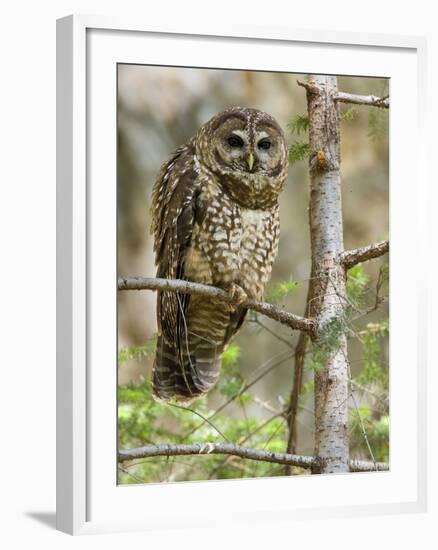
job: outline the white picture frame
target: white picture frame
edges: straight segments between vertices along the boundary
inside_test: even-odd
[[[74,534],[158,528],[212,525],[221,517],[229,521],[278,520],[422,511],[426,506],[426,366],[424,336],[416,319],[426,300],[423,273],[394,275],[391,285],[391,316],[395,323],[395,337],[404,342],[404,348],[390,358],[406,366],[391,381],[391,414],[397,411],[404,389],[411,388],[414,413],[402,421],[412,443],[409,473],[402,458],[407,449],[400,423],[391,428],[391,472],[356,476],[317,476],[304,478],[188,483],[134,487],[116,487],[115,466],[112,485],[112,463],[117,460],[114,452],[116,375],[108,364],[115,357],[116,341],[105,352],[102,343],[115,336],[114,295],[116,287],[114,246],[116,215],[114,207],[116,154],[114,86],[117,62],[275,69],[287,68],[284,60],[292,47],[299,54],[289,71],[389,76],[398,87],[398,62],[412,78],[404,90],[391,87],[391,141],[391,191],[397,177],[399,193],[391,193],[391,273],[401,260],[401,241],[414,247],[418,266],[423,266],[424,221],[420,213],[425,206],[425,180],[421,158],[424,120],[425,41],[421,38],[261,28],[204,29],[165,25],[156,29],[140,22],[89,16],[70,16],[57,22],[57,378],[57,529]],[[419,337],[414,341],[397,320],[400,316],[396,298],[402,291],[407,277],[420,281],[413,295],[405,299],[404,314],[411,315]],[[410,234],[403,230],[403,206],[414,200],[418,203]],[[257,48],[258,53],[277,47],[274,67],[259,56],[257,68],[250,55]],[[237,54],[233,67],[228,53],[236,46],[248,53],[246,66]],[[404,127],[416,138],[407,147],[399,131],[402,110]],[[292,482],[299,503],[283,497],[280,489]],[[186,515],[180,505],[188,500],[199,513]],[[260,504],[260,494],[270,495],[274,490],[278,501]],[[396,162],[409,152],[411,165],[400,167]],[[323,50],[331,52],[318,66],[315,59]],[[201,514],[208,501],[210,517]],[[244,512],[232,505],[240,499]]]

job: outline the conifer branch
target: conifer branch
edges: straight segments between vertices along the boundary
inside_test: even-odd
[[[278,308],[268,303],[248,299],[240,303],[232,296],[223,289],[208,285],[190,282],[185,280],[141,277],[120,277],[118,280],[118,290],[142,290],[144,289],[177,292],[183,294],[194,294],[215,299],[219,301],[234,305],[238,305],[244,308],[254,310],[295,330],[299,330],[311,333],[315,328],[315,323],[312,319],[299,316]]]

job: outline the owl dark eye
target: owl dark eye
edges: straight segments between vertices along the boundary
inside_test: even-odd
[[[258,142],[258,148],[263,150],[267,150],[270,149],[271,145],[271,143],[270,141],[266,139],[263,139]]]
[[[242,138],[236,135],[231,135],[227,140],[228,144],[233,148],[239,148],[243,147],[244,142],[243,142]]]

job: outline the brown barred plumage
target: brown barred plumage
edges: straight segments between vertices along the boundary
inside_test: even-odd
[[[261,300],[277,252],[279,233],[279,214],[278,199],[287,175],[287,151],[283,133],[277,122],[267,113],[253,109],[235,107],[218,114],[200,128],[195,137],[181,147],[163,164],[154,186],[152,201],[152,225],[158,277],[184,279],[218,286],[238,296]],[[157,299],[158,340],[153,372],[153,392],[156,397],[165,400],[189,401],[207,392],[215,383],[219,375],[221,355],[225,346],[241,326],[247,312],[244,308],[225,304],[204,298],[159,291]]]

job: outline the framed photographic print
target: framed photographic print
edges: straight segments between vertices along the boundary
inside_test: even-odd
[[[422,510],[425,505],[425,371],[419,315],[424,297],[421,283],[423,181],[421,172],[423,41],[412,38],[281,31],[162,29],[98,18],[74,16],[58,20],[58,315],[57,500],[58,529],[74,534],[133,529],[212,525],[219,518],[233,522]]]

